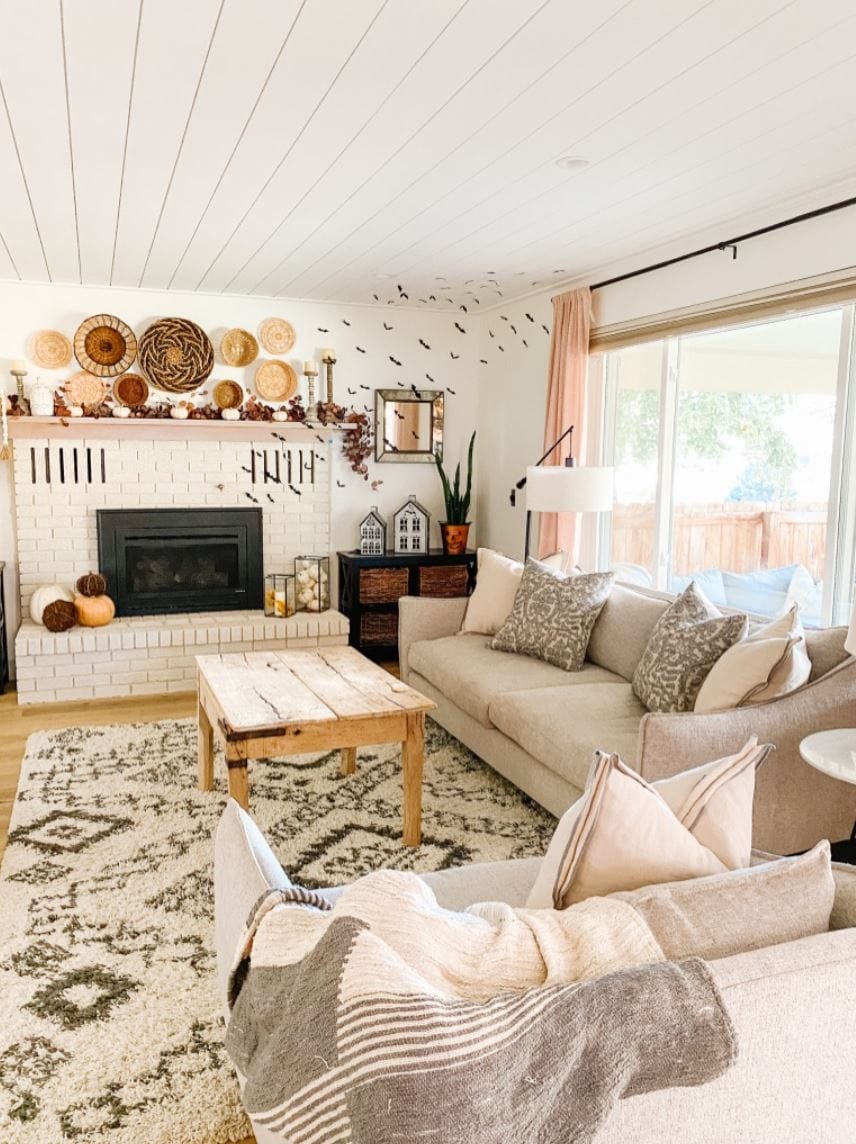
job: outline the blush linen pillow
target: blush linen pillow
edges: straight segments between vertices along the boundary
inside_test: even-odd
[[[756,770],[771,749],[751,738],[740,752],[650,784],[613,754],[596,753],[584,795],[561,817],[527,902],[527,908],[561,908],[585,899],[659,883],[707,876],[749,866],[751,857],[752,817]]]
[[[477,577],[475,589],[469,599],[461,629],[461,634],[473,634],[496,635],[511,611],[523,572],[523,564],[488,548],[479,548],[477,555]]]
[[[709,672],[699,691],[694,708],[695,712],[708,712],[756,704],[788,694],[807,682],[812,671],[798,606],[794,605],[785,615],[763,626],[725,651]]]
[[[506,621],[511,611],[524,569],[524,564],[489,548],[479,548],[477,554],[477,575],[476,586],[468,602],[460,634],[472,634],[495,635]],[[539,564],[559,570],[563,569],[567,556],[566,552],[559,551],[538,560]]]

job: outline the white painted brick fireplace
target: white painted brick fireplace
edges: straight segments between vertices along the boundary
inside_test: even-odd
[[[264,572],[290,571],[294,556],[330,552],[330,432],[266,425],[179,424],[100,424],[78,431],[76,426],[51,425],[44,435],[16,439],[14,450],[15,513],[23,622],[15,641],[19,703],[30,703],[187,690],[195,685],[194,655],[217,652],[347,643],[348,621],[335,610],[317,615],[301,613],[287,619],[265,618],[260,611],[197,613],[119,618],[106,628],[53,635],[29,618],[29,600],[36,586],[56,582],[71,585],[78,576],[98,566],[96,510],[102,508],[133,509],[258,506],[263,512]]]

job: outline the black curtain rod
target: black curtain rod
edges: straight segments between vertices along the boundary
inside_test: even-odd
[[[674,265],[713,252],[731,250],[733,259],[737,259],[737,247],[739,243],[800,223],[844,209],[856,206],[856,196],[826,206],[818,208],[734,237],[721,242],[712,244],[666,260],[595,283],[589,288],[593,291]]]

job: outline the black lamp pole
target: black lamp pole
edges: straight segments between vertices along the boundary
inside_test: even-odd
[[[565,467],[574,467],[575,463],[572,453],[572,438],[574,426],[570,425],[548,449],[536,463],[534,467],[541,466],[550,455],[565,439],[569,437],[569,454],[564,463]],[[524,559],[528,559],[531,533],[531,513],[528,509],[526,513]],[[527,482],[525,474],[515,485],[510,492],[510,503],[513,508],[516,504],[516,493],[524,488]]]

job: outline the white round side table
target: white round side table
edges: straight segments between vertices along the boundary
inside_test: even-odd
[[[856,728],[842,728],[815,733],[802,740],[799,749],[803,760],[817,770],[841,781],[856,785]],[[834,861],[856,864],[856,822],[850,839],[832,843],[832,857]]]

